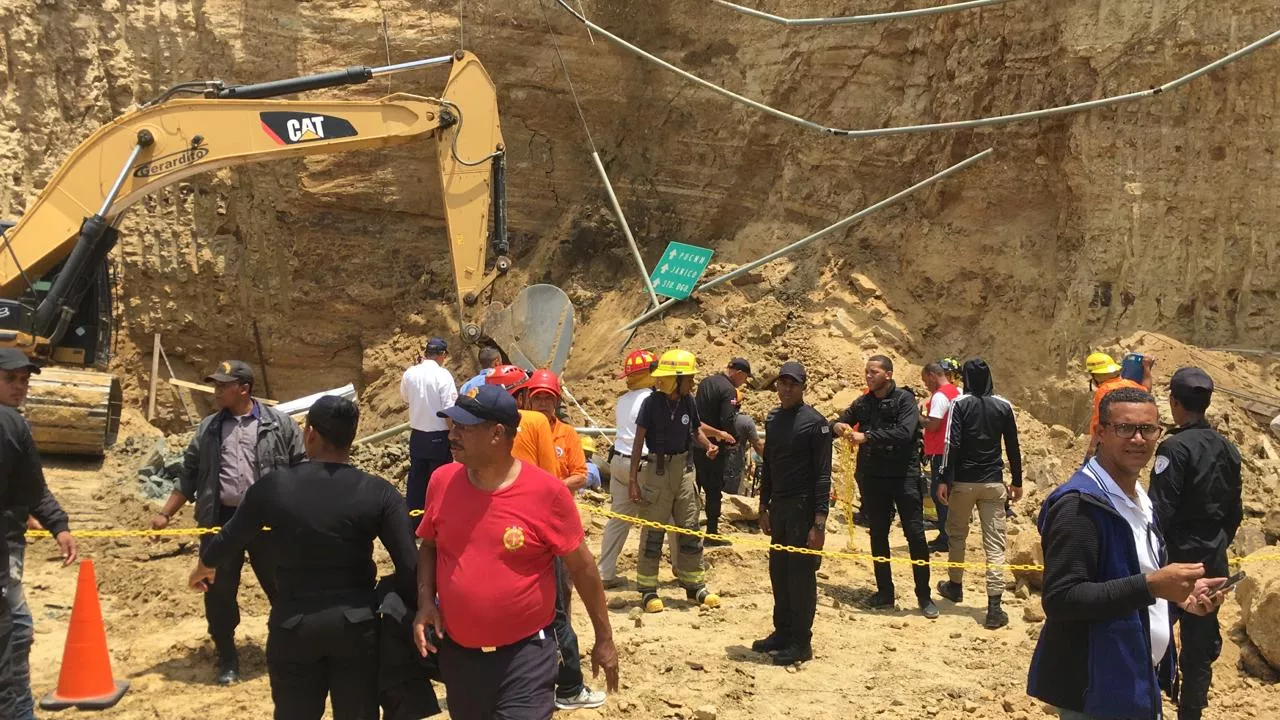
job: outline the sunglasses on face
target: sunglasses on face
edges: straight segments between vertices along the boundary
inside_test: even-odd
[[[1101,425],[1111,427],[1115,435],[1122,439],[1132,439],[1136,434],[1140,433],[1143,439],[1149,441],[1157,439],[1164,433],[1164,427],[1157,425],[1102,422]]]

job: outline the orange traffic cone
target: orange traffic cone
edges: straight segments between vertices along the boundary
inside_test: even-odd
[[[81,563],[77,586],[57,689],[41,700],[41,709],[57,710],[75,706],[81,709],[106,709],[116,704],[129,687],[128,681],[113,679],[97,590],[95,569],[92,560],[85,560]]]

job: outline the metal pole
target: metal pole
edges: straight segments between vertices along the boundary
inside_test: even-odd
[[[455,58],[451,55],[416,60],[372,68],[370,71],[372,77],[388,74],[392,74],[435,65],[451,63]]]
[[[593,151],[591,156],[594,164],[604,184],[609,200],[626,238],[633,256],[638,266],[653,307],[658,307],[660,304],[634,237],[620,205],[609,178],[600,158],[598,152]]]
[[[736,102],[777,118],[829,135],[861,138],[960,129],[1004,124],[1066,114],[1148,98],[1178,87],[1224,65],[1228,64],[1280,39],[1280,29],[1218,60],[1162,85],[1151,89],[1057,107],[978,119],[872,129],[843,129],[831,127],[782,111],[728,90],[678,67],[609,32],[581,15],[563,0],[555,0],[560,6],[589,28],[632,54],[674,73],[687,80]]]
[[[407,422],[373,434],[357,440],[352,445],[356,446],[371,443],[376,443],[403,433],[411,429],[410,424]]]
[[[791,253],[826,235],[846,227],[868,215],[895,203],[919,190],[960,171],[981,160],[993,153],[993,148],[988,148],[944,170],[821,230],[724,275],[712,279],[695,289],[694,293],[704,291],[737,277],[775,259]],[[630,330],[671,306],[677,302],[673,297],[619,329],[621,331]]]
[[[901,11],[852,16],[797,18],[788,18],[764,12],[723,0],[712,0],[717,4],[750,16],[788,26],[820,26],[862,24],[930,16],[1005,3],[1011,0],[970,0],[953,4]]]

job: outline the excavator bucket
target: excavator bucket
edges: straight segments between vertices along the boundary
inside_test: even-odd
[[[562,373],[570,352],[575,325],[574,307],[564,291],[554,285],[541,284],[528,287],[521,291],[510,306],[487,315],[486,333],[506,355],[510,362],[525,368],[549,369],[558,374]]]

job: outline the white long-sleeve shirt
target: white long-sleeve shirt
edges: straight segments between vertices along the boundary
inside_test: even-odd
[[[409,420],[412,429],[425,432],[447,431],[447,424],[445,419],[437,417],[437,413],[454,405],[458,396],[457,386],[451,373],[433,360],[428,359],[411,367],[404,373],[400,386],[401,397],[409,407]]]

